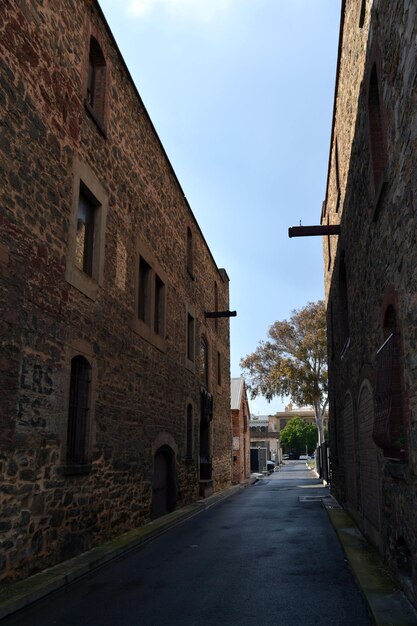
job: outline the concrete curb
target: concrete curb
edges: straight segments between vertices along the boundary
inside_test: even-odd
[[[205,499],[195,502],[134,530],[128,532],[105,544],[96,547],[75,557],[20,581],[6,586],[0,591],[0,620],[86,575],[108,563],[138,549],[143,545],[156,538],[173,527],[226,499],[249,484],[233,486],[224,491],[215,494]]]
[[[385,568],[376,549],[370,545],[354,523],[352,519],[331,495],[322,500],[330,520],[337,534],[350,568],[367,604],[371,616],[376,626],[417,626],[417,614],[409,601],[400,589],[398,584]]]

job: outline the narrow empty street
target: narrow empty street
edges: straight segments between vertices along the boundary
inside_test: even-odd
[[[335,533],[320,500],[305,497],[326,495],[327,491],[306,467],[304,461],[290,461],[278,472],[175,527],[142,548],[68,587],[66,591],[55,593],[28,609],[5,620],[5,624],[45,626],[56,624],[62,626],[160,626],[168,624],[182,626],[235,625],[287,625],[360,626],[370,624],[365,605],[349,571]]]

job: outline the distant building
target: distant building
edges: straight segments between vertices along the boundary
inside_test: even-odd
[[[316,424],[314,408],[310,407],[298,407],[290,403],[283,409],[285,411],[277,412],[273,415],[269,416],[269,429],[273,432],[280,432],[292,418],[298,416],[306,422],[310,424]],[[324,419],[324,427],[327,431],[328,425],[328,419],[327,415]]]
[[[250,444],[251,448],[264,448],[266,452],[265,460],[271,460],[276,463],[280,463],[280,454],[279,433],[272,430],[270,420],[271,416],[265,415],[267,416],[252,416],[250,423]]]
[[[231,451],[229,319],[210,319],[206,314],[229,309],[229,281],[226,271],[217,266],[96,0],[79,0],[63,3],[10,0],[1,4],[0,39],[1,182],[0,191],[0,495],[1,524],[0,579],[19,578],[73,556],[134,527],[231,484]]]
[[[231,378],[231,408],[233,439],[232,462],[232,483],[244,483],[250,477],[250,430],[249,426],[250,418],[250,413],[245,382],[242,378]]]
[[[324,238],[324,261],[327,306],[328,338],[331,484],[333,492],[371,542],[378,548],[386,563],[394,571],[411,601],[417,604],[417,274],[416,224],[417,208],[417,93],[416,89],[417,59],[416,53],[417,27],[415,2],[384,2],[380,0],[343,0],[326,196],[322,211],[322,224],[339,226],[340,234]]]

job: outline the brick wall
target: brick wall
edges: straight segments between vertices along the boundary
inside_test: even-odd
[[[150,519],[154,454],[158,445],[167,445],[174,451],[177,507],[193,500],[199,493],[200,335],[205,334],[209,347],[208,391],[213,395],[214,415],[210,426],[214,489],[219,491],[231,483],[231,448],[229,352],[229,321],[204,319],[204,311],[214,311],[216,282],[220,310],[229,309],[228,275],[216,265],[144,107],[96,3],[63,0],[57,12],[50,3],[9,0],[0,8],[0,109],[2,124],[0,139],[1,208],[0,213],[0,306],[3,323],[0,327],[0,437],[0,507],[1,513],[0,578],[22,576],[75,554]],[[92,364],[91,413],[88,434],[89,467],[78,475],[65,471],[71,358],[80,353]],[[81,180],[101,199],[97,237],[97,270],[93,279],[75,267],[76,210]],[[139,256],[145,252],[156,272],[165,280],[165,329],[162,337],[138,322],[137,312]],[[90,35],[98,41],[106,62],[106,88],[103,117],[99,120],[85,103]],[[194,312],[196,349],[194,364],[186,361],[187,311]],[[193,458],[186,459],[186,405],[193,406]],[[193,277],[186,269],[187,227],[192,231],[194,260]],[[220,352],[221,384],[216,370]]]

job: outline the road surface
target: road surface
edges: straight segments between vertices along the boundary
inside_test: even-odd
[[[136,552],[116,561],[4,621],[5,626],[53,626],[217,626],[221,625],[252,626],[306,625],[339,626],[370,626],[365,605],[349,571],[336,535],[320,500],[302,501],[304,497],[325,495],[327,491],[301,461],[290,461],[279,471],[168,531]]]

